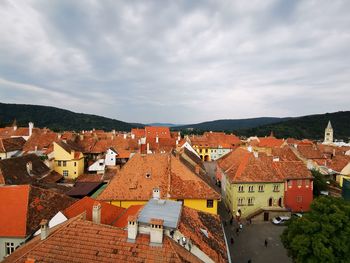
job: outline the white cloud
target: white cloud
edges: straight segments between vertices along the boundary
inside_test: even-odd
[[[349,2],[345,0],[332,3],[325,1],[220,1],[195,2],[185,1],[60,1],[30,1],[26,2],[2,1],[0,11],[0,94],[3,101],[50,104],[64,108],[107,116],[135,122],[152,122],[157,121],[187,123],[222,118],[241,118],[261,116],[294,116],[327,111],[348,110],[348,104],[350,75],[349,62],[350,31]],[[55,98],[55,102],[47,98]]]

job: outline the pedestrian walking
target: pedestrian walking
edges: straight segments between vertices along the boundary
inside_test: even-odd
[[[266,238],[264,242],[265,247],[269,246],[268,245],[268,240]]]

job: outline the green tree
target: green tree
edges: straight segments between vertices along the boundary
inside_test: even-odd
[[[350,262],[350,203],[340,198],[330,197],[319,197],[313,201],[310,212],[305,214],[302,218],[291,220],[281,237],[284,246],[288,251],[288,255],[292,257],[296,263],[341,263]]]
[[[311,171],[314,178],[313,183],[313,192],[314,196],[319,196],[321,191],[327,190],[328,188],[327,181],[324,175],[320,173],[320,172],[316,170],[313,170]]]

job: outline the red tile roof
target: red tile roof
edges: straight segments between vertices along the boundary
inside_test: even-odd
[[[138,234],[135,244],[127,241],[127,231],[119,228],[113,227],[107,225],[97,224],[81,219],[78,217],[70,220],[54,230],[48,238],[41,241],[40,237],[36,237],[28,243],[18,249],[7,258],[3,262],[24,262],[28,258],[34,259],[38,262],[201,262],[198,258],[167,236],[164,237],[162,246],[150,246],[150,236],[145,234]]]
[[[258,140],[259,140],[258,147],[270,148],[273,147],[281,147],[284,142],[284,140],[282,139],[278,139],[274,137],[270,136],[268,137],[259,137]]]
[[[50,220],[56,213],[73,203],[74,199],[62,194],[57,193],[53,191],[40,188],[28,185],[22,185],[20,186],[4,186],[0,187],[0,235],[2,237],[25,237],[32,234],[37,230],[42,219],[46,219]]]
[[[224,235],[222,230],[221,221],[219,216],[206,213],[189,208],[183,207],[180,221],[179,226],[179,231],[192,241],[192,243],[197,246],[212,259],[216,262],[227,262],[227,253]],[[208,237],[205,236],[201,230],[202,229],[208,233]]]
[[[200,136],[194,136],[190,137],[191,144],[194,145],[201,147],[216,148],[220,147],[225,148],[234,148],[234,146],[236,146],[240,144],[240,139],[236,136],[232,134],[226,134],[222,132],[207,132]]]
[[[169,127],[164,127],[150,126],[146,126],[145,129],[145,136],[148,138],[157,138],[155,137],[164,138],[171,138],[171,135]]]
[[[166,198],[185,199],[220,199],[220,195],[198,176],[184,165],[183,163],[171,154],[155,154],[147,155],[135,154],[123,167],[120,171],[117,176],[112,179],[105,190],[101,194],[98,198],[100,200],[149,200],[152,196],[152,191],[154,187],[159,187],[161,191],[161,196]]]
[[[27,141],[24,146],[24,151],[34,151],[37,147],[37,150],[41,150],[49,148],[53,143],[58,141],[58,137],[56,133],[52,132],[40,132],[42,133],[37,133],[32,135]]]
[[[123,212],[120,216],[112,225],[114,226],[123,228],[127,226],[129,216],[136,216],[144,206],[142,205],[132,205]]]
[[[254,154],[242,148],[237,148],[237,149],[228,154],[218,161],[219,167],[228,175],[230,182],[279,182],[283,181],[273,168],[272,165],[272,159],[261,153],[260,153],[258,158],[254,156]]]
[[[315,145],[311,146],[307,145],[300,145],[302,146],[298,146],[297,149],[298,151],[301,155],[302,156],[307,159],[324,159],[325,157],[319,150]]]
[[[92,221],[92,210],[93,206],[96,201],[95,199],[88,197],[84,197],[84,198],[76,202],[69,207],[64,210],[63,209],[63,214],[68,218],[72,218],[77,216],[85,211],[86,213],[86,218],[87,220]],[[108,204],[104,202],[100,202],[101,206],[101,223],[104,224],[112,225],[112,223],[126,211],[126,210],[127,209]]]
[[[131,130],[131,134],[134,134],[136,138],[146,137],[145,136],[145,129],[141,128],[134,128]]]
[[[24,144],[27,142],[21,137],[16,137],[14,138],[0,138],[0,153],[7,153],[7,152],[23,150]]]

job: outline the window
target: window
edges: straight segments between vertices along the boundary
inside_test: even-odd
[[[63,176],[68,176],[68,170],[63,170]]]
[[[244,203],[244,198],[238,198],[238,205],[243,205]]]
[[[75,168],[77,165],[77,163],[75,161],[74,164]],[[100,164],[101,166],[101,163]]]
[[[14,253],[15,247],[14,243],[10,242],[5,242],[5,246],[6,256],[10,255],[13,251]]]
[[[292,182],[293,181],[289,180],[287,182],[288,187],[291,188],[292,186]]]
[[[302,196],[297,196],[296,198],[296,202],[299,203],[303,202],[302,201]]]
[[[249,192],[254,192],[254,186],[249,186],[248,189]]]
[[[248,205],[252,206],[253,204],[254,206],[254,199],[255,198],[252,197],[248,198]]]
[[[213,200],[207,200],[207,208],[213,208]]]
[[[279,185],[274,185],[273,190],[274,192],[278,192],[279,190]]]
[[[146,178],[150,178],[151,177],[151,173],[146,173]]]
[[[259,192],[264,192],[264,185],[259,185],[258,190],[259,188]]]
[[[302,186],[302,180],[297,180],[297,184],[299,188],[300,187]]]
[[[205,152],[208,153],[208,149],[206,149]]]
[[[61,166],[61,161],[58,161],[58,166]]]
[[[308,187],[309,187],[310,183],[310,182],[307,178],[305,181],[305,186]]]
[[[244,190],[243,184],[242,186],[241,184],[238,188],[238,192],[243,192]]]
[[[66,167],[67,163],[66,161],[63,161],[63,166]]]

